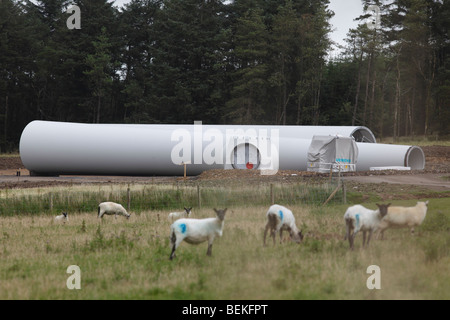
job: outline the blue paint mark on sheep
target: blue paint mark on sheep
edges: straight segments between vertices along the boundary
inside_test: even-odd
[[[279,215],[281,220],[283,220],[283,214],[282,210],[279,210]]]
[[[186,224],[182,223],[184,224],[181,224],[179,225],[181,233],[184,234],[186,231],[186,227],[187,229]]]
[[[358,228],[359,230],[360,218],[360,214],[356,214],[355,216],[356,220],[356,228]]]

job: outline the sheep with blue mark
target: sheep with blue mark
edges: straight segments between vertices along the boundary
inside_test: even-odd
[[[224,223],[224,219],[227,209],[220,210],[214,209],[216,213],[217,217],[213,218],[199,219],[183,218],[175,221],[171,226],[171,234],[170,238],[172,250],[170,256],[170,260],[174,259],[176,250],[183,240],[190,244],[198,244],[208,240],[207,256],[211,256],[212,252],[212,245],[216,236],[222,236]]]
[[[368,209],[361,205],[356,205],[349,207],[346,211],[344,215],[344,219],[346,224],[346,234],[345,239],[349,239],[350,249],[353,250],[354,248],[354,239],[356,235],[359,231],[363,231],[363,247],[366,247],[366,233],[369,232],[367,243],[367,247],[368,246],[373,232],[378,230],[382,219],[387,214],[388,208],[391,204],[375,204],[379,207],[375,210]]]
[[[292,241],[299,243],[303,240],[303,236],[302,231],[298,229],[296,225],[295,218],[291,210],[283,206],[274,204],[270,207],[266,214],[267,222],[264,233],[264,246],[266,246],[266,238],[267,232],[270,228],[270,235],[273,239],[273,243],[275,244],[276,231],[280,233],[280,244],[282,241],[282,232],[285,230],[289,232]]]

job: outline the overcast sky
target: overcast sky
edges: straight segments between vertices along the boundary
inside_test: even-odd
[[[344,44],[343,40],[346,36],[347,33],[350,28],[355,28],[358,23],[354,19],[360,16],[363,12],[363,6],[361,0],[330,0],[329,8],[335,12],[335,16],[331,19],[330,23],[332,24],[333,31],[330,35],[331,39],[335,42],[342,44]],[[130,2],[130,0],[116,0],[115,5],[120,7],[124,4]]]
[[[346,37],[346,35],[350,28],[356,28],[359,22],[353,20],[363,14],[363,9],[362,0],[330,0],[329,10],[330,9],[335,12],[335,16],[330,20],[332,27],[333,32],[330,34],[330,38],[334,41],[342,45],[346,43],[343,41]]]

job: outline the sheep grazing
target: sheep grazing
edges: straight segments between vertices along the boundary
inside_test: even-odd
[[[267,222],[264,233],[264,246],[266,246],[266,238],[267,232],[270,228],[270,234],[273,239],[273,243],[275,243],[276,232],[280,231],[280,244],[282,240],[282,233],[285,229],[289,232],[291,239],[297,243],[299,243],[303,240],[303,236],[302,232],[298,229],[295,222],[295,218],[292,211],[283,206],[279,205],[272,205],[269,209],[266,214],[267,218]]]
[[[180,218],[189,218],[191,213],[192,207],[188,208],[184,207],[185,212],[171,212],[168,216],[168,218],[172,221],[176,220]]]
[[[417,202],[416,206],[412,207],[403,207],[397,206],[389,207],[387,214],[381,221],[377,235],[377,239],[381,233],[382,239],[384,236],[384,231],[389,228],[410,228],[412,234],[414,234],[414,228],[422,224],[426,216],[427,211],[428,201],[424,202]]]
[[[128,220],[130,216],[122,205],[112,202],[103,202],[98,205],[98,218],[103,218],[103,215],[115,215],[115,218],[117,218],[117,215],[124,215]]]
[[[68,221],[68,214],[65,212],[62,213],[62,214],[55,217],[54,219],[56,222],[60,222],[65,223]]]
[[[351,251],[354,247],[354,239],[356,235],[359,231],[363,231],[363,248],[366,244],[366,232],[369,232],[367,243],[367,247],[368,246],[373,232],[378,229],[382,218],[387,215],[389,204],[376,204],[379,208],[375,210],[368,209],[361,205],[355,205],[348,208],[344,215],[344,219],[346,224],[346,235],[345,239],[348,238]]]
[[[190,244],[198,244],[208,240],[207,256],[211,256],[212,250],[212,246],[215,236],[222,236],[222,234],[224,223],[224,219],[227,209],[220,210],[214,209],[216,213],[217,217],[213,218],[199,219],[184,218],[176,220],[171,226],[171,235],[170,239],[171,243],[172,251],[170,255],[170,261],[174,258],[176,250],[183,240]]]

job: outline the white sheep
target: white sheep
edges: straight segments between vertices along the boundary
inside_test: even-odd
[[[389,207],[387,214],[381,221],[377,235],[377,239],[381,233],[382,239],[384,236],[384,231],[388,228],[392,227],[397,228],[410,228],[412,234],[414,234],[414,228],[422,224],[426,216],[427,211],[428,201],[424,202],[419,202],[413,207],[405,207],[397,206]]]
[[[368,209],[361,205],[356,205],[349,207],[346,211],[344,215],[344,219],[346,224],[346,234],[345,238],[349,240],[350,247],[353,251],[354,245],[354,239],[356,235],[359,231],[363,231],[363,247],[365,246],[366,240],[366,232],[369,232],[367,243],[367,247],[368,246],[373,232],[378,230],[381,220],[387,213],[390,204],[384,205],[386,204],[376,204],[379,208],[375,210]]]
[[[168,218],[172,221],[176,220],[180,218],[189,218],[191,213],[192,207],[188,208],[184,207],[185,212],[171,212],[168,216]]]
[[[282,233],[285,229],[290,233],[291,239],[297,243],[299,243],[303,240],[303,236],[301,231],[297,227],[295,222],[295,218],[291,210],[283,206],[274,204],[270,207],[266,214],[267,222],[264,233],[264,239],[263,243],[266,247],[266,238],[267,232],[270,228],[270,235],[273,239],[273,243],[275,243],[276,232],[280,231],[280,244],[282,240]]]
[[[207,256],[211,256],[212,250],[212,246],[215,236],[222,236],[222,234],[224,223],[224,219],[227,209],[220,210],[214,209],[216,213],[217,217],[213,218],[200,219],[184,218],[175,221],[171,226],[171,238],[170,236],[172,251],[170,257],[171,261],[175,255],[175,251],[183,240],[190,244],[198,244],[208,240]]]
[[[68,222],[68,214],[65,212],[62,213],[62,214],[55,217],[54,219],[56,222],[60,222],[64,223]]]
[[[98,218],[103,218],[103,215],[115,215],[115,218],[117,218],[117,215],[122,215],[126,217],[128,219],[130,216],[122,205],[112,202],[103,202],[98,205]]]

